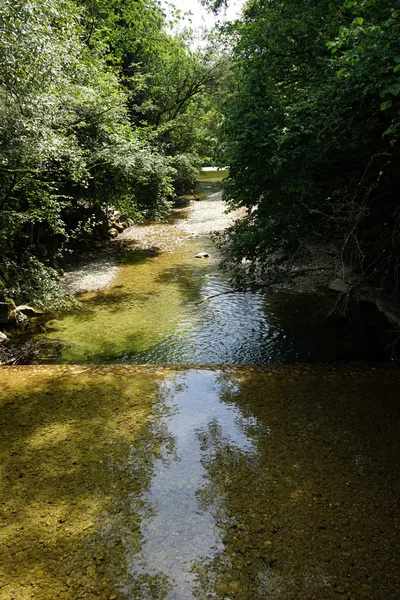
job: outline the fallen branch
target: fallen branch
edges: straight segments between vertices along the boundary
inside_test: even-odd
[[[208,301],[209,300],[220,296],[234,293],[238,293],[238,290],[229,290],[231,291],[227,291],[216,294],[215,295],[211,295],[205,298],[198,302],[196,302],[197,305]]]
[[[44,355],[44,352],[50,350],[59,349],[61,345],[61,340],[47,340],[44,338],[39,338],[25,343],[19,346],[11,347],[7,347],[4,343],[0,347],[0,366],[21,365],[28,365],[33,363],[33,361],[47,359],[56,358],[57,355]]]

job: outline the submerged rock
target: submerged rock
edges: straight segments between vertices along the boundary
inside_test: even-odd
[[[202,259],[207,258],[209,258],[210,255],[206,252],[202,252],[198,253],[195,257],[196,258]]]
[[[12,311],[13,313],[18,312],[28,317],[36,317],[41,315],[44,314],[43,311],[41,311],[28,305],[22,305],[18,306]]]
[[[0,331],[0,344],[6,342],[8,338],[7,335]]]

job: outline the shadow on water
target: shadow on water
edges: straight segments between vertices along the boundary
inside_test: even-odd
[[[154,246],[149,248],[130,247],[126,250],[122,259],[121,260],[121,264],[126,265],[137,265],[147,261],[149,259],[158,256],[161,252],[160,248]],[[129,247],[137,242],[133,240],[129,242]]]
[[[398,574],[400,521],[397,509],[399,490],[398,468],[400,371],[386,367],[306,366],[298,367],[230,367],[215,369],[174,369],[142,367],[44,367],[0,369],[0,405],[1,511],[0,600],[35,598],[39,600],[76,599],[184,600],[220,598],[238,600],[298,600],[347,598],[397,600],[400,593]]]
[[[0,417],[1,495],[2,499],[0,545],[0,598],[9,600],[13,598],[23,599],[32,597],[53,600],[57,597],[95,599],[110,598],[121,583],[126,566],[124,562],[124,549],[127,544],[130,549],[141,545],[140,515],[129,510],[129,520],[125,518],[130,495],[139,496],[148,488],[152,475],[153,462],[161,453],[167,435],[157,428],[162,404],[159,394],[159,383],[163,376],[148,373],[115,375],[104,369],[93,371],[49,369],[14,369],[0,371]],[[135,463],[129,458],[135,452]]]
[[[120,311],[122,305],[133,304],[137,302],[142,302],[147,300],[152,296],[152,292],[135,292],[130,290],[126,291],[123,285],[113,288],[105,293],[106,292],[99,292],[90,298],[85,298],[84,310],[75,313],[76,317],[84,320],[89,316],[90,319],[90,311],[95,311],[97,307],[105,308],[109,311],[114,313]],[[85,310],[90,308],[89,313]]]
[[[191,303],[200,301],[202,297],[202,289],[204,284],[203,280],[205,272],[204,265],[199,265],[196,269],[195,265],[183,265],[167,268],[160,272],[155,281],[160,284],[174,284],[179,288],[181,295],[185,302]]]

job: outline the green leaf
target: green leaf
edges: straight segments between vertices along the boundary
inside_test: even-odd
[[[389,88],[390,94],[391,92],[394,96],[398,96],[400,93],[400,83],[399,83]]]
[[[381,104],[380,109],[382,111],[386,110],[392,106],[392,100],[388,99],[390,100],[388,100]]]

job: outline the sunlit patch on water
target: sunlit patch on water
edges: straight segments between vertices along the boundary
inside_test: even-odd
[[[155,589],[161,598],[160,587],[165,589],[166,598],[177,600],[188,600],[195,598],[196,566],[199,562],[222,553],[223,545],[218,527],[218,516],[214,510],[210,511],[204,505],[206,471],[203,464],[206,451],[204,444],[208,432],[217,430],[224,442],[237,451],[251,453],[255,450],[251,441],[239,427],[240,411],[235,407],[221,403],[219,397],[229,384],[234,389],[233,382],[223,381],[214,372],[191,372],[180,374],[176,379],[167,381],[164,388],[168,410],[162,424],[170,436],[164,455],[155,464],[150,490],[142,498],[144,517],[140,531],[145,542],[139,554],[127,552],[127,560],[130,583],[122,590],[131,598],[145,599],[154,597]],[[137,457],[134,452],[130,458],[133,465],[137,465]],[[220,500],[215,496],[214,502],[216,509]],[[134,499],[131,506],[137,510]]]

